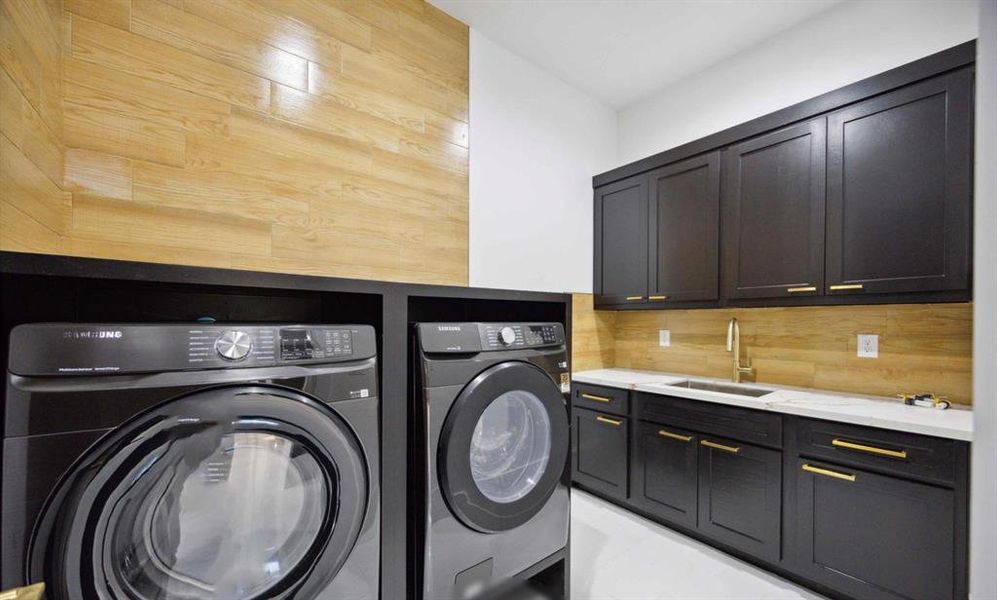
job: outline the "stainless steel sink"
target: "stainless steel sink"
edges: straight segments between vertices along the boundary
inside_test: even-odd
[[[736,385],[731,385],[692,380],[688,380],[669,385],[676,387],[681,387],[693,389],[739,395],[753,397],[760,397],[774,392],[776,390],[747,387]]]

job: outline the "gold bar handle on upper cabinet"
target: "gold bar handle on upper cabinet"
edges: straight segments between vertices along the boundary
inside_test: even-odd
[[[803,287],[793,287],[787,288],[787,292],[792,294],[793,293],[801,293],[814,292],[818,289],[814,286],[805,286]]]
[[[829,286],[830,291],[856,290],[861,290],[864,288],[864,284],[837,284]]]
[[[611,398],[595,395],[585,393],[581,393],[581,397],[588,400],[600,402],[605,403],[611,403],[612,399]]]
[[[602,416],[596,416],[596,420],[600,422],[615,426],[620,426],[623,421]]]
[[[894,450],[876,447],[849,441],[838,438],[832,439],[832,445],[836,447],[843,448],[884,456],[901,459],[907,459],[907,454],[906,450]]]
[[[856,475],[854,474],[840,472],[813,466],[806,463],[802,465],[802,470],[806,472],[817,474],[833,478],[852,482],[856,481]]]
[[[665,295],[652,295],[648,297],[648,300],[653,301],[660,301],[667,300],[669,296]]]
[[[627,296],[626,299],[628,301],[636,301],[643,300],[643,296]]]
[[[729,446],[721,444],[707,440],[703,440],[699,443],[704,446],[731,453],[736,454],[740,451],[740,447]]]
[[[694,438],[691,436],[682,435],[664,430],[658,430],[658,435],[662,437],[673,439],[688,443]]]

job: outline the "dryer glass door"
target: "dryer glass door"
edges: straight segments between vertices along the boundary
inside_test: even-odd
[[[358,537],[367,503],[367,471],[361,448],[347,425],[325,405],[299,392],[274,386],[253,385],[206,390],[182,397],[143,413],[103,438],[70,471],[47,506],[33,543],[31,567],[57,598],[183,599],[204,598],[308,598],[335,576]]]
[[[521,526],[541,511],[558,485],[564,471],[569,447],[568,422],[564,398],[558,387],[547,373],[532,364],[519,361],[511,361],[495,365],[478,374],[460,393],[451,407],[440,435],[438,463],[441,490],[451,511],[467,526],[482,532],[498,532]]]

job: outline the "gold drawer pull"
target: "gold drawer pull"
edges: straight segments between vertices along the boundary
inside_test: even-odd
[[[652,301],[658,301],[667,300],[669,296],[665,295],[652,295],[647,298]]]
[[[588,400],[600,402],[605,403],[611,403],[612,399],[611,398],[595,395],[585,393],[581,393],[581,397]]]
[[[607,417],[601,416],[596,416],[596,420],[600,422],[615,426],[620,426],[623,422],[622,420],[612,419]]]
[[[638,301],[643,299],[643,296],[627,296],[626,299],[628,301]]]
[[[853,290],[860,290],[864,288],[864,284],[838,284],[829,286],[830,291]]]
[[[740,451],[740,447],[729,446],[709,441],[710,440],[703,440],[699,443],[704,446],[720,450],[731,453],[736,454]]]
[[[814,286],[806,286],[804,287],[791,287],[787,289],[787,293],[799,293],[814,292],[818,289]]]
[[[660,430],[656,433],[660,436],[685,442],[689,442],[694,438],[691,436],[681,435],[664,430]]]
[[[893,450],[865,445],[845,440],[838,438],[832,440],[833,446],[895,458],[904,459],[908,458],[906,450]]]
[[[810,464],[802,464],[802,470],[804,471],[829,477],[852,482],[856,481],[856,475],[852,474],[844,473],[818,467],[811,466]]]

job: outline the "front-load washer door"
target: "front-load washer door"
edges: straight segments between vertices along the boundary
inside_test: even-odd
[[[328,406],[295,390],[269,385],[244,385],[206,389],[168,402],[139,415],[101,439],[70,469],[49,501],[35,531],[30,552],[30,581],[45,580],[50,598],[58,600],[94,599],[188,599],[311,598],[321,591],[343,565],[359,535],[368,500],[368,471],[361,447],[348,425]]]
[[[460,393],[450,409],[442,429],[437,459],[441,490],[450,509],[466,526],[485,533],[504,531],[524,524],[541,510],[557,486],[564,470],[569,448],[568,423],[564,399],[558,387],[547,373],[531,364],[515,360],[493,366],[476,376]]]

